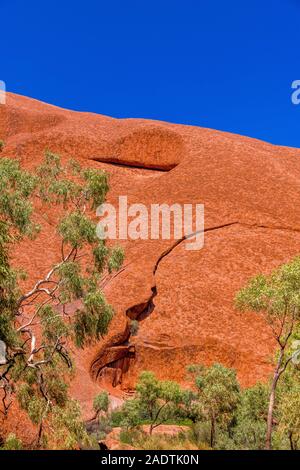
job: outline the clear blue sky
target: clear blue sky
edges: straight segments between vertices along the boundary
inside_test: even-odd
[[[145,117],[214,128],[256,137],[275,143],[300,147],[300,107],[291,104],[291,82],[300,78],[300,0],[121,0],[75,1],[0,0],[0,79],[6,81],[8,90],[71,109],[97,112],[117,117]]]

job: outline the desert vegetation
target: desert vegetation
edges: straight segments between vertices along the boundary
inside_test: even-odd
[[[64,166],[59,156],[47,151],[43,163],[32,172],[24,171],[17,160],[2,158],[0,164],[0,343],[0,374],[1,412],[3,419],[8,419],[11,411],[16,405],[27,414],[36,430],[36,437],[30,444],[30,448],[77,448],[80,442],[87,442],[89,438],[81,418],[80,404],[69,396],[68,389],[74,369],[70,345],[75,343],[79,348],[105,334],[113,314],[112,308],[106,301],[99,284],[105,274],[119,269],[123,261],[123,252],[117,247],[109,250],[103,241],[97,239],[95,223],[89,213],[104,201],[108,188],[108,177],[103,171],[83,170],[78,163],[70,162]],[[28,289],[23,288],[29,283],[25,272],[12,266],[11,253],[15,245],[26,237],[35,238],[43,227],[36,224],[33,215],[36,200],[47,206],[60,206],[62,210],[56,229],[61,241],[56,264],[49,266],[49,271]],[[21,444],[15,435],[11,434],[5,437],[1,435],[1,443],[4,448],[20,448]],[[99,397],[95,402],[97,414],[104,406]],[[70,316],[67,306],[79,300]]]
[[[155,450],[195,449],[202,450],[262,450],[266,448],[266,439],[268,439],[268,409],[272,383],[268,384],[259,383],[249,388],[241,389],[237,380],[235,371],[220,364],[214,364],[209,367],[195,365],[188,367],[188,375],[193,377],[193,385],[188,389],[181,388],[179,384],[171,381],[159,381],[152,372],[143,372],[140,376],[136,389],[136,395],[133,399],[127,400],[121,408],[110,413],[104,413],[99,422],[100,433],[94,432],[94,437],[103,441],[115,426],[120,430],[118,437],[121,446],[129,446],[136,449]],[[298,367],[289,367],[278,386],[278,395],[273,412],[272,432],[273,430],[272,448],[276,450],[295,450],[299,448],[300,432],[299,396],[300,376]],[[164,434],[164,429],[158,430],[165,425],[170,428],[180,427],[175,435]]]

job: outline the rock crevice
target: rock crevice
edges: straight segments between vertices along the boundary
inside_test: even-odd
[[[121,384],[123,374],[127,372],[130,366],[130,361],[135,359],[135,346],[130,344],[131,333],[130,324],[131,320],[142,321],[152,313],[155,307],[154,299],[157,295],[157,287],[155,282],[151,290],[151,294],[146,301],[134,305],[126,310],[126,316],[127,318],[125,330],[114,336],[103,346],[91,363],[90,371],[92,378],[96,380],[104,373],[107,368],[114,369],[114,372],[109,371],[112,376],[112,385],[115,386]],[[153,269],[153,274],[154,282],[156,273],[161,262],[167,256],[179,245],[183,242],[199,233],[201,231],[196,231],[177,240],[166,250],[158,257]],[[218,230],[238,224],[238,222],[230,222],[228,223],[204,229],[204,233],[209,231]]]
[[[157,295],[157,290],[156,281],[151,289],[151,294],[148,299],[127,309],[125,313],[127,318],[126,326],[124,330],[118,334],[113,336],[100,350],[92,362],[90,372],[94,380],[98,379],[107,368],[115,370],[110,372],[112,385],[116,386],[122,383],[122,377],[129,369],[132,360],[134,360],[136,355],[135,346],[130,343],[131,334],[130,323],[133,320],[142,321],[152,313],[155,307],[154,299]],[[233,221],[204,229],[204,233],[210,232],[230,227],[235,225],[239,225],[251,229],[257,228],[271,230],[286,230],[299,232],[300,230],[278,226],[268,226],[261,224],[249,224],[237,221]],[[153,277],[155,281],[155,276],[160,264],[165,257],[172,253],[173,250],[183,242],[201,232],[196,231],[177,240],[158,257],[153,269]]]

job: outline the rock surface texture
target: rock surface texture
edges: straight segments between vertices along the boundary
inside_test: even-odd
[[[7,104],[0,107],[0,138],[7,144],[0,156],[19,158],[25,167],[31,168],[39,162],[46,147],[64,158],[76,158],[83,166],[104,169],[110,174],[109,202],[117,203],[119,195],[127,195],[129,204],[142,203],[148,207],[153,203],[203,203],[205,207],[205,245],[200,251],[189,251],[175,240],[125,240],[118,242],[125,248],[126,260],[121,273],[107,280],[104,290],[116,313],[104,341],[76,353],[77,375],[73,384],[73,395],[80,399],[87,412],[98,387],[132,389],[141,370],[152,370],[161,378],[185,382],[185,368],[188,364],[220,362],[236,369],[242,386],[249,386],[268,377],[275,345],[264,321],[252,312],[241,314],[234,309],[234,296],[250,277],[260,272],[268,273],[300,252],[300,150],[280,147],[241,136],[200,128],[139,119],[116,119],[94,114],[68,111],[17,95],[8,94]],[[36,206],[36,220],[43,218],[44,229],[35,242],[24,242],[13,255],[17,264],[28,270],[31,281],[41,277],[56,260],[58,244],[54,226],[58,213],[46,213]],[[132,337],[129,328],[130,319],[139,320],[138,334]]]

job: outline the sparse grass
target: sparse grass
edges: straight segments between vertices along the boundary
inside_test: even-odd
[[[139,448],[143,450],[197,450],[198,448],[185,437],[180,435],[176,436],[166,436],[157,434],[152,436],[147,436],[144,440],[139,443],[140,444]]]
[[[162,424],[167,425],[182,426],[186,426],[191,427],[193,423],[192,422],[190,419],[186,418],[187,419],[181,418],[177,418],[179,419],[171,419],[167,420]],[[140,426],[145,425],[150,425],[151,423],[151,421],[146,419],[142,420],[141,420],[138,425]]]
[[[205,444],[198,446],[189,439],[189,435],[184,433],[180,433],[175,436],[171,436],[160,434],[156,434],[151,436],[140,429],[127,430],[123,429],[120,433],[120,442],[131,446],[137,449],[142,450],[195,450],[199,449],[203,450],[208,448]]]
[[[137,428],[131,430],[123,429],[120,432],[119,438],[121,443],[130,445],[134,447],[135,447],[135,443],[138,442],[141,434],[145,434],[142,431]]]
[[[194,423],[190,428],[189,432],[188,433],[188,439],[198,448],[205,446],[209,449],[210,435],[210,427],[208,423],[198,422],[199,423]]]

